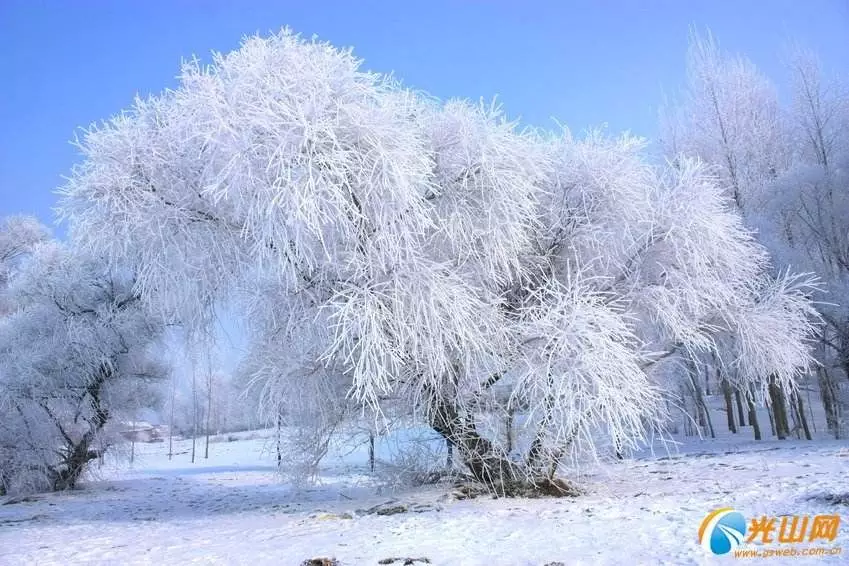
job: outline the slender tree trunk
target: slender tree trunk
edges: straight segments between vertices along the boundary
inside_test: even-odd
[[[754,439],[758,441],[762,440],[762,436],[757,415],[757,410],[753,400],[751,397],[747,397],[748,413],[748,417],[749,422],[753,429]]]
[[[681,409],[683,421],[684,437],[691,437],[695,435],[695,432],[693,428],[692,416],[688,406],[688,399],[691,393],[690,389],[682,384],[680,387]]]
[[[168,459],[171,460],[173,456],[173,436],[174,426],[175,404],[175,393],[176,385],[172,376],[171,391],[169,424],[168,447]]]
[[[131,444],[130,465],[132,466],[134,462],[134,457],[135,449],[134,451],[135,443],[135,424],[134,419],[131,423]]]
[[[710,434],[711,438],[715,438],[715,432],[710,415],[708,407],[696,376],[696,364],[691,362],[690,367],[691,384],[693,389],[694,398],[696,403],[696,407],[699,414],[699,420],[700,426],[704,427],[706,426]]]
[[[276,409],[276,452],[277,466],[279,470],[282,466],[282,419],[281,410],[279,406]]]
[[[693,428],[692,418],[688,410],[683,410],[683,420],[684,432],[685,436],[690,437],[695,436],[695,432]]]
[[[820,393],[825,413],[827,427],[838,440],[841,436],[840,431],[837,398],[832,380],[825,369],[821,368],[818,370],[819,378]]]
[[[369,431],[369,449],[368,453],[369,461],[369,467],[372,474],[375,470],[375,440],[373,431]]]
[[[207,404],[205,424],[205,445],[204,458],[209,459],[210,430],[210,420],[212,409],[212,376],[210,372],[208,379],[207,396]]]
[[[742,396],[739,389],[735,388],[734,393],[737,408],[739,425],[740,427],[747,426],[746,416],[743,405],[742,400]]]
[[[812,440],[812,436],[806,417],[803,403],[802,398],[798,391],[794,394],[795,396],[797,413],[797,417],[802,427],[806,440]]]
[[[513,449],[513,430],[514,414],[514,410],[511,406],[507,411],[505,422],[506,428],[506,450],[508,454],[512,453]]]
[[[789,435],[795,435],[797,439],[802,439],[802,426],[799,419],[797,407],[795,401],[795,397],[791,397],[789,400],[789,412],[788,416],[789,426],[788,425]]]
[[[773,413],[775,432],[779,440],[786,439],[790,433],[784,393],[772,377],[768,386],[771,408]]]
[[[814,417],[813,408],[812,410],[813,405],[811,401],[811,387],[806,388],[807,404],[809,413],[810,421],[812,428],[813,433],[817,432],[816,424],[816,420]]]
[[[767,414],[770,424],[771,433],[772,437],[777,435],[775,419],[774,418],[774,414],[771,407],[767,407]]]
[[[737,429],[734,417],[734,407],[732,395],[732,390],[730,385],[726,379],[722,379],[721,383],[721,387],[725,403],[727,422],[729,431],[735,434],[737,433]]]
[[[191,457],[191,463],[195,463],[196,453],[196,443],[198,428],[198,403],[196,383],[196,373],[193,367],[192,376],[192,416],[193,414],[192,423],[192,434]]]

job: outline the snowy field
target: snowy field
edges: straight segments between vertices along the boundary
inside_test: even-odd
[[[846,444],[832,441],[690,441],[670,453],[645,453],[624,461],[595,466],[583,479],[589,494],[575,499],[453,499],[449,486],[394,492],[378,489],[363,475],[363,451],[336,458],[315,487],[296,489],[279,482],[267,439],[243,438],[236,441],[212,443],[209,459],[189,463],[189,441],[176,442],[174,459],[167,458],[167,443],[137,445],[133,468],[113,469],[106,465],[78,491],[0,501],[0,563],[4,565],[127,565],[158,564],[296,565],[311,557],[335,557],[341,565],[373,565],[386,558],[427,558],[433,565],[543,565],[554,561],[566,564],[722,564],[741,559],[708,556],[697,542],[697,530],[704,516],[715,508],[732,506],[748,517],[764,515],[839,514],[844,520],[836,540],[830,545],[849,549],[849,500],[834,504],[821,495],[849,493],[849,451]],[[846,553],[841,557],[749,559],[742,562],[768,562],[772,564],[847,563]],[[387,502],[408,507],[406,512],[385,516],[366,511]]]

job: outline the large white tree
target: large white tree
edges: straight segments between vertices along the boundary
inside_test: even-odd
[[[216,301],[240,301],[252,334],[251,368],[283,415],[330,429],[347,410],[399,402],[449,440],[475,478],[493,487],[553,477],[562,462],[609,439],[620,450],[642,440],[647,426],[662,426],[665,383],[655,377],[657,367],[723,348],[727,361],[742,368],[737,374],[760,400],[770,375],[788,389],[809,361],[806,340],[813,330],[806,279],[770,280],[768,256],[747,231],[715,178],[696,161],[683,160],[678,168],[656,169],[645,162],[641,140],[593,135],[581,142],[565,135],[520,131],[496,109],[457,101],[441,103],[404,88],[384,76],[363,71],[351,52],[284,33],[249,40],[229,55],[216,54],[211,65],[186,64],[179,88],[137,103],[127,112],[87,132],[80,145],[84,158],[63,189],[62,209],[80,243],[138,268],[137,293],[179,320],[203,325]],[[514,419],[522,441],[510,443],[481,424],[486,416]]]
[[[99,456],[115,441],[121,419],[133,416],[133,410],[156,402],[153,382],[167,375],[154,347],[163,326],[145,310],[133,287],[133,279],[126,272],[111,269],[96,257],[54,241],[43,240],[46,231],[34,222],[23,223],[13,218],[0,227],[0,242],[17,241],[15,257],[16,269],[0,293],[7,310],[0,318],[0,492],[73,488],[90,461]],[[31,245],[24,248],[21,226],[28,226]]]

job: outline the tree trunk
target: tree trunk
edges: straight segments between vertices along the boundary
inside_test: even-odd
[[[738,414],[739,427],[747,426],[746,417],[742,401],[742,396],[739,389],[735,388],[734,393]]]
[[[279,407],[277,407],[276,412],[276,454],[277,466],[279,470],[282,465],[282,418],[281,411]]]
[[[773,413],[775,432],[779,440],[784,440],[789,436],[790,432],[785,399],[785,395],[773,377],[771,379],[768,387],[771,407]]]
[[[173,439],[175,406],[175,396],[176,384],[172,378],[171,398],[170,400],[171,404],[170,408],[169,427],[168,450],[168,457],[169,461],[173,458]]]
[[[680,409],[682,413],[683,421],[683,430],[685,437],[691,437],[695,435],[692,416],[688,406],[688,399],[691,393],[690,388],[686,386],[682,383],[680,386],[680,392],[681,404]]]
[[[513,430],[514,414],[514,410],[511,406],[507,411],[505,422],[506,426],[506,450],[508,454],[512,453],[513,447]]]
[[[812,440],[812,437],[805,413],[804,406],[801,396],[797,390],[795,394],[797,417],[802,427],[806,440]]]
[[[198,404],[195,372],[193,367],[192,378],[192,433],[191,456],[191,463],[195,463],[196,451],[196,444],[198,424]]]
[[[814,416],[813,409],[813,404],[811,400],[811,387],[806,388],[807,404],[810,420],[812,428],[812,432],[815,433],[817,432],[816,424],[816,420]]]
[[[456,406],[449,400],[435,395],[429,412],[429,425],[449,443],[449,447],[457,449],[464,464],[475,480],[493,490],[504,490],[506,485],[515,482],[518,478],[517,470],[512,462],[496,451],[490,442],[479,434],[471,418],[460,416]]]
[[[85,389],[83,401],[87,395],[93,414],[88,428],[79,440],[75,440],[63,429],[59,420],[55,418],[46,404],[42,406],[51,417],[65,440],[62,463],[50,470],[52,478],[52,486],[55,491],[75,488],[87,464],[101,455],[98,451],[91,449],[91,444],[106,424],[109,418],[109,411],[102,404],[102,387],[113,375],[113,368],[104,362],[98,369],[94,375],[92,381]]]
[[[734,407],[731,387],[726,379],[722,379],[721,383],[721,387],[725,403],[727,420],[727,424],[729,431],[735,434],[737,433],[737,429],[734,417]]]
[[[820,392],[825,414],[827,427],[834,435],[836,440],[840,438],[839,414],[838,409],[837,398],[833,384],[826,370],[819,368],[819,380]]]
[[[369,431],[369,444],[368,449],[369,467],[372,474],[375,470],[375,442],[374,433],[371,431]]]
[[[757,410],[753,400],[751,397],[747,397],[748,413],[748,418],[749,422],[753,429],[754,439],[758,441],[762,440],[762,436],[757,415]]]
[[[211,374],[208,379],[207,404],[205,424],[205,445],[204,458],[209,459],[210,424],[210,420],[212,407],[212,379]]]
[[[697,411],[699,414],[699,423],[703,428],[706,426],[710,434],[711,438],[715,438],[715,432],[710,415],[708,407],[696,376],[696,364],[691,362],[690,365],[690,379]]]
[[[74,489],[85,468],[86,464],[92,460],[98,458],[99,454],[94,450],[89,450],[89,445],[91,438],[87,433],[79,443],[72,447],[70,453],[66,454],[63,460],[62,468],[54,472],[53,483],[53,491],[59,491],[70,489]]]
[[[771,433],[772,436],[776,436],[776,426],[775,421],[774,414],[771,407],[767,406],[767,412],[768,418],[770,423]]]

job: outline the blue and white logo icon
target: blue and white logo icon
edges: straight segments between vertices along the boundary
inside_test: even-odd
[[[742,514],[729,507],[715,510],[706,516],[699,529],[699,542],[704,549],[715,555],[724,555],[743,543],[746,532],[746,521]]]

